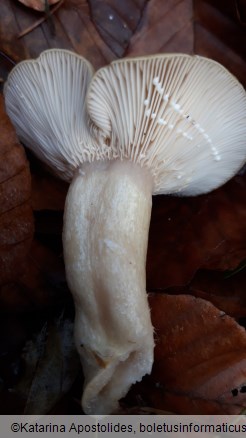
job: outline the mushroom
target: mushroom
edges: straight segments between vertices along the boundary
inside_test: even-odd
[[[16,66],[10,75],[4,90],[7,110],[21,140],[62,178],[71,182],[66,201],[64,216],[63,242],[67,281],[75,302],[75,338],[85,377],[82,405],[87,414],[107,414],[117,409],[119,399],[125,395],[132,384],[151,372],[153,361],[154,339],[146,291],[145,264],[153,194],[197,195],[215,189],[232,177],[244,163],[246,156],[246,97],[243,87],[226,69],[216,62],[202,57],[179,54],[160,55],[118,60],[101,69],[94,75],[88,62],[71,52],[60,50],[50,50],[42,53],[36,61],[25,61]]]

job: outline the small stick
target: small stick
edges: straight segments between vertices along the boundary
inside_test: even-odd
[[[54,14],[64,2],[64,0],[60,0],[60,2],[52,8],[52,10],[49,9],[49,13],[45,16],[36,21],[35,23],[30,26],[20,33],[17,37],[19,39],[31,32],[44,22]]]

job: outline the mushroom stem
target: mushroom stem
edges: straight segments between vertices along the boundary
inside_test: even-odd
[[[65,205],[63,240],[65,261],[68,283],[74,298],[76,311],[75,326],[75,334],[76,346],[80,355],[85,377],[82,407],[87,414],[107,414],[117,409],[118,405],[117,401],[126,394],[130,386],[152,370],[154,341],[146,290],[146,278],[145,269],[149,227],[152,203],[153,181],[148,171],[133,163],[127,161],[113,160],[82,165],[76,174],[70,187]]]

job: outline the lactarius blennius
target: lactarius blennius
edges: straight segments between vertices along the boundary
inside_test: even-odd
[[[119,399],[126,394],[131,384],[151,372],[154,346],[153,333],[146,293],[145,262],[153,194],[197,195],[216,188],[232,177],[243,164],[246,157],[246,98],[244,89],[226,69],[214,61],[196,56],[173,54],[119,60],[100,70],[94,76],[91,66],[82,58],[67,51],[53,50],[43,53],[38,60],[21,62],[12,72],[5,87],[6,107],[21,140],[60,177],[71,182],[65,206],[63,239],[67,281],[73,295],[76,309],[75,332],[76,345],[81,358],[85,377],[82,405],[86,413],[110,413],[117,408]]]

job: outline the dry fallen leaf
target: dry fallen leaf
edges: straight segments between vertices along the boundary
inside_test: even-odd
[[[194,44],[194,48],[195,52],[214,59],[221,63],[233,73],[246,88],[246,62],[245,25],[241,20],[236,7],[241,3],[237,0],[233,1],[209,0],[194,0],[194,31],[195,35]],[[244,11],[245,9],[245,0],[244,3]]]
[[[128,396],[128,400],[133,404],[141,400],[141,404],[165,411],[169,411],[181,414],[239,414],[246,406],[246,333],[244,328],[207,301],[187,295],[179,296],[173,296],[161,294],[151,294],[149,300],[156,339],[155,354],[155,360],[151,376],[144,379],[143,383],[135,385]]]
[[[13,313],[40,311],[56,308],[66,305],[69,306],[71,302],[71,298],[67,288],[64,269],[64,265],[60,255],[58,255],[52,250],[35,239],[32,243],[30,250],[26,258],[26,262],[25,267],[21,275],[16,279],[7,284],[3,285],[0,289],[0,306],[3,312],[15,312]]]
[[[35,169],[31,166],[32,174],[32,204],[34,211],[49,210],[58,210],[62,211],[64,208],[65,200],[67,193],[68,188],[68,184],[61,180],[55,177],[46,171],[43,166],[39,165],[38,167],[36,163]]]
[[[23,350],[22,358],[23,362],[23,377],[13,390],[17,396],[23,399],[25,404],[24,413],[28,415],[39,414],[39,415],[48,413],[62,396],[70,389],[75,380],[80,367],[79,363],[79,359],[75,349],[73,338],[73,325],[70,319],[66,318],[62,315],[52,323],[45,323],[40,332],[31,340],[27,342]]]
[[[7,115],[5,115],[3,98],[0,95],[0,130],[1,134],[0,141],[0,267],[0,285],[16,279],[24,269],[25,260],[29,250],[33,234],[33,218],[30,200],[31,194],[31,178],[28,164],[23,147],[19,144],[13,128]]]
[[[130,56],[137,56],[140,54],[146,54],[173,52],[193,53],[194,45],[193,16],[193,4],[192,0],[185,0],[181,1],[171,0],[152,0],[146,3],[146,7],[144,11],[141,23],[136,32],[131,39],[129,46],[125,55]]]
[[[149,0],[123,0],[106,0],[102,1],[94,0],[89,0],[91,11],[92,20],[104,43],[110,48],[116,57],[123,57],[136,30],[142,17],[143,11],[144,11]]]
[[[18,1],[26,6],[38,11],[44,11],[46,7],[46,0],[18,0]],[[47,4],[50,5],[57,3],[57,2],[61,0],[47,0]]]
[[[157,290],[169,287],[186,285],[192,278],[199,268],[218,270],[228,270],[236,268],[242,260],[246,259],[246,205],[245,201],[246,175],[236,177],[223,187],[207,195],[191,198],[158,197],[154,198],[150,230],[147,263],[147,284],[148,290]]]
[[[194,296],[206,299],[212,302],[217,307],[222,310],[227,314],[236,318],[246,318],[246,296],[245,292],[246,276],[246,270],[244,269],[230,276],[225,272],[220,272],[204,270],[198,271],[197,273],[187,288],[189,293]]]

